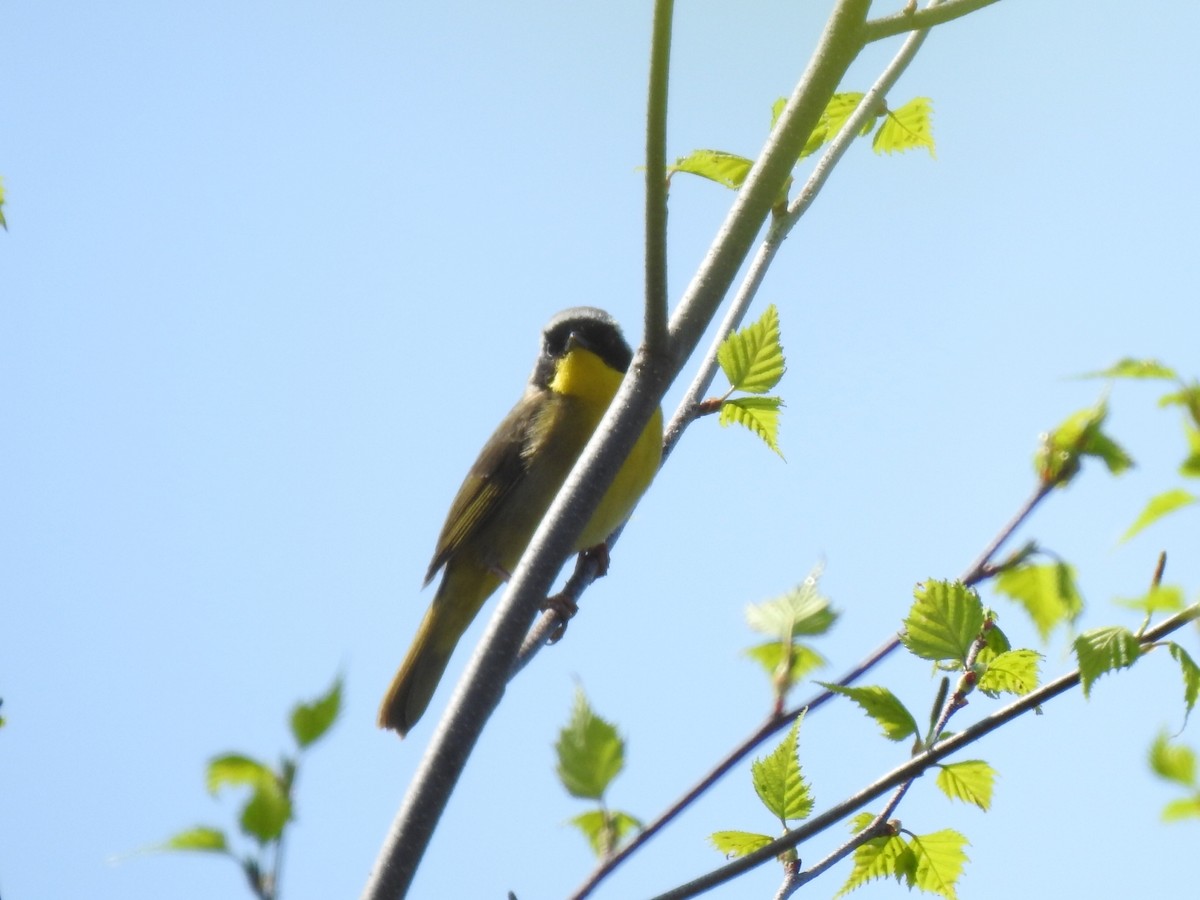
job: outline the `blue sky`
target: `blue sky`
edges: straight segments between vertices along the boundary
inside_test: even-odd
[[[202,790],[205,760],[232,748],[272,759],[287,746],[285,710],[345,673],[345,717],[304,765],[283,890],[289,900],[357,895],[434,723],[425,720],[405,743],[373,728],[375,707],[430,596],[419,587],[445,508],[479,447],[521,390],[545,319],[566,305],[600,304],[638,333],[641,276],[640,173],[649,3],[218,3],[8,4],[0,14],[0,160],[9,230],[0,236],[0,398],[3,492],[0,657],[0,891],[15,898],[246,897],[235,867],[205,857],[126,856],[193,823],[233,824],[235,797],[214,803]],[[1200,376],[1194,115],[1178,101],[1195,79],[1200,10],[1185,3],[1132,12],[1125,3],[1005,4],[936,31],[891,98],[932,97],[938,153],[885,158],[857,146],[787,244],[760,297],[779,306],[788,361],[782,463],[746,433],[695,425],[650,491],[566,638],[520,676],[487,729],[426,859],[413,896],[560,897],[592,869],[585,842],[562,823],[585,808],[556,785],[551,748],[578,683],[628,738],[627,769],[612,788],[611,803],[650,819],[761,719],[770,704],[765,678],[739,654],[755,640],[742,621],[745,605],[784,592],[823,558],[826,590],[845,615],[821,647],[837,675],[896,630],[917,580],[960,574],[1030,492],[1037,434],[1098,397],[1104,385],[1069,378],[1129,355],[1154,356]],[[975,748],[1002,774],[991,814],[952,805],[922,782],[899,812],[914,832],[957,827],[972,840],[961,896],[1170,896],[1194,880],[1195,825],[1160,827],[1156,816],[1170,794],[1144,771],[1152,735],[1182,726],[1179,674],[1164,656],[1099,685],[1091,702],[1067,696]],[[1171,552],[1167,579],[1197,596],[1197,515],[1185,512],[1123,546],[1116,541],[1149,495],[1176,485],[1183,445],[1175,414],[1154,409],[1154,387],[1117,385],[1111,427],[1140,465],[1117,482],[1092,467],[1021,531],[1079,566],[1089,625],[1137,621],[1109,601],[1143,591],[1160,549]],[[668,154],[709,146],[751,155],[762,145],[773,99],[791,91],[829,4],[692,2],[678,7]],[[741,770],[612,879],[601,897],[642,897],[721,862],[704,838],[714,830],[772,827]],[[800,752],[821,808],[903,759],[858,711],[827,709],[804,723]],[[717,186],[678,178],[671,193],[671,290],[678,297],[732,198]],[[894,659],[879,676],[919,710],[933,697],[925,664]],[[712,896],[763,896],[779,879],[768,867]],[[867,52],[844,86],[864,89],[896,44]],[[1045,649],[1047,677],[1071,668],[1060,638]],[[1036,641],[1014,608],[999,606],[1014,637]],[[846,867],[814,887],[832,896]],[[814,860],[841,836],[801,851]],[[896,896],[886,883],[858,896]]]

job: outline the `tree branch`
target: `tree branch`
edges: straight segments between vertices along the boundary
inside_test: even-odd
[[[654,900],[680,900],[697,895],[771,859],[837,823],[874,799],[916,777],[943,759],[974,743],[993,731],[1078,685],[1081,673],[1077,669],[1027,694],[894,769],[857,793],[760,849],[692,881],[657,896]],[[1153,643],[1200,617],[1200,602],[1165,620],[1141,637],[1142,647]]]
[[[940,3],[936,1],[920,11],[905,10],[867,22],[864,31],[864,42],[869,43],[909,31],[924,30],[962,17],[999,1],[997,0],[947,0]]]
[[[645,282],[644,343],[658,353],[665,353],[667,348],[668,283],[667,278],[667,206],[666,131],[669,73],[673,12],[673,0],[657,0],[654,11],[647,110],[645,177]]]

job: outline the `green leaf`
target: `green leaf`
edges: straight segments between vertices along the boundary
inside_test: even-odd
[[[1125,542],[1146,527],[1169,513],[1194,503],[1199,499],[1184,489],[1176,488],[1157,495],[1151,498],[1143,511],[1125,533],[1120,537],[1120,542]]]
[[[986,812],[990,807],[993,788],[997,773],[990,765],[980,760],[968,760],[940,766],[936,781],[937,785],[948,797],[973,804]]]
[[[916,871],[912,884],[924,891],[937,894],[950,900],[956,900],[956,884],[968,859],[963,848],[969,844],[966,838],[958,832],[948,829],[929,834],[911,837],[910,845],[916,857]]]
[[[1173,642],[1168,642],[1169,653],[1179,664],[1183,675],[1186,713],[1189,717],[1194,708],[1200,693],[1200,667],[1193,660],[1183,647]]]
[[[1079,635],[1073,643],[1080,670],[1082,688],[1085,697],[1089,696],[1091,687],[1098,678],[1107,672],[1131,666],[1140,656],[1141,646],[1136,636],[1126,628],[1119,626],[1106,626],[1087,631]]]
[[[228,853],[229,849],[225,833],[220,829],[204,826],[198,826],[178,833],[153,849],[161,851],[187,851]]]
[[[732,422],[747,428],[758,436],[776,453],[782,458],[784,457],[777,443],[779,411],[782,404],[781,398],[756,396],[727,400],[722,403],[720,410],[719,421],[722,426],[726,426]]]
[[[876,153],[888,153],[901,152],[922,147],[926,148],[932,157],[936,159],[935,146],[932,134],[932,101],[925,97],[917,97],[898,109],[886,113],[884,120],[876,133],[872,146]]]
[[[1121,598],[1116,601],[1119,605],[1150,615],[1161,612],[1175,612],[1184,608],[1184,597],[1181,587],[1160,585],[1150,589],[1144,596],[1136,598]]]
[[[249,800],[243,808],[239,821],[242,831],[263,844],[278,839],[287,823],[292,818],[292,807],[289,797],[277,779],[273,778],[268,782],[263,782],[256,786]]]
[[[976,593],[959,582],[929,581],[914,590],[915,601],[905,621],[901,639],[905,646],[918,657],[936,661],[949,660],[964,663],[973,642],[981,631],[984,620],[983,608]]]
[[[804,819],[811,813],[814,801],[810,790],[802,775],[797,755],[798,737],[802,716],[797,719],[781,743],[768,755],[752,762],[752,779],[756,791],[765,806],[784,824],[789,820]]]
[[[994,697],[1001,693],[1025,694],[1033,690],[1039,684],[1038,666],[1042,655],[1030,649],[1019,649],[1005,652],[997,655],[986,664],[986,668],[978,683],[979,689],[988,695]]]
[[[902,883],[910,884],[916,872],[916,859],[908,843],[899,835],[890,835],[871,839],[858,846],[853,853],[854,866],[846,882],[834,897],[840,897],[869,882],[884,878],[893,878]]]
[[[780,674],[780,667],[788,662],[788,668],[781,681],[785,690],[798,683],[812,672],[827,665],[827,660],[819,653],[807,645],[777,640],[746,649],[745,654],[757,662],[774,681]]]
[[[1190,417],[1191,423],[1200,428],[1200,381],[1193,381],[1190,383],[1182,385],[1181,390],[1165,395],[1159,399],[1158,406],[1163,407],[1177,405],[1183,407]]]
[[[594,853],[600,858],[606,858],[616,851],[627,836],[642,828],[642,823],[634,817],[622,811],[592,810],[571,818],[570,823],[580,829],[588,841]]]
[[[623,769],[624,743],[613,725],[596,715],[590,707],[583,692],[580,688],[576,693],[575,703],[569,723],[561,730],[556,745],[558,775],[565,789],[574,797],[601,800],[610,782]]]
[[[1108,368],[1100,371],[1088,373],[1079,377],[1086,378],[1162,379],[1171,380],[1179,379],[1174,370],[1155,360],[1142,360],[1128,357],[1120,360]]]
[[[1200,818],[1200,793],[1192,797],[1182,798],[1171,801],[1164,808],[1162,818],[1164,822],[1171,822],[1189,818]]]
[[[753,160],[734,154],[722,151],[702,149],[694,151],[687,156],[677,159],[674,165],[668,167],[668,173],[681,172],[696,175],[735,190],[740,188],[753,164]]]
[[[2,179],[0,179],[0,226],[7,230],[7,224],[3,212],[3,208],[5,201],[5,193]]]
[[[752,605],[746,609],[746,622],[755,631],[779,639],[801,636],[814,636],[826,633],[839,616],[832,608],[829,599],[819,592],[820,567],[818,566],[798,585],[783,595],[764,602]]]
[[[1179,470],[1181,475],[1185,477],[1200,477],[1200,430],[1185,421],[1184,430],[1189,444],[1189,454],[1181,464]]]
[[[1064,622],[1073,622],[1083,610],[1083,601],[1075,585],[1075,572],[1073,567],[1063,562],[1044,565],[1026,565],[1003,571],[996,578],[994,584],[997,591],[1015,600],[1025,608],[1037,627],[1042,640],[1046,640],[1057,625]]]
[[[918,727],[914,718],[901,701],[887,687],[877,686],[850,687],[830,683],[818,682],[827,689],[847,697],[858,705],[879,724],[885,736],[890,740],[899,741],[918,733]]]
[[[720,831],[710,835],[709,840],[717,850],[727,857],[741,857],[753,852],[770,843],[774,840],[771,836],[749,832],[737,831]]]
[[[1149,754],[1149,760],[1152,771],[1163,779],[1174,782],[1186,788],[1197,788],[1197,768],[1196,753],[1189,747],[1180,743],[1172,744],[1165,733],[1160,733],[1153,742]]]
[[[244,786],[257,787],[259,784],[276,781],[276,775],[270,767],[255,759],[239,754],[227,754],[212,758],[208,765],[206,784],[209,793],[214,795],[224,786]]]
[[[993,623],[991,627],[985,629],[983,633],[985,639],[984,646],[977,655],[976,660],[977,664],[987,665],[998,656],[1011,650],[1011,645],[1006,635],[995,623],[995,613],[991,611],[985,611],[985,618],[991,618]]]
[[[771,303],[756,322],[727,336],[718,350],[718,361],[733,389],[753,394],[764,394],[778,384],[786,369],[785,359],[781,343],[778,311],[775,305]]]
[[[280,776],[263,763],[241,754],[226,754],[210,760],[206,779],[209,792],[215,794],[224,786],[243,786],[251,788],[251,796],[243,807],[239,821],[243,832],[262,843],[277,839],[292,815],[291,802]]]
[[[1102,400],[1095,406],[1074,413],[1054,430],[1042,435],[1041,444],[1035,456],[1035,468],[1043,484],[1065,487],[1078,473],[1082,457],[1090,456],[1102,459],[1112,474],[1120,474],[1133,465],[1133,459],[1102,430],[1108,412],[1106,402]]]
[[[860,92],[836,93],[832,96],[814,130],[810,136],[799,156],[800,160],[811,155],[836,136],[847,120],[853,113],[865,95]],[[877,117],[871,117],[865,123],[859,133],[862,137],[870,133]]]
[[[309,703],[300,703],[293,708],[290,719],[291,731],[299,747],[304,748],[309,746],[325,734],[338,716],[341,706],[343,681],[339,675],[325,694]]]

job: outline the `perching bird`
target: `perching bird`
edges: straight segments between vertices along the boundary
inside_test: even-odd
[[[610,403],[633,357],[616,321],[600,308],[576,307],[555,315],[543,330],[541,351],[522,398],[503,420],[483,448],[452,503],[425,578],[426,585],[444,568],[438,590],[382,703],[377,723],[404,736],[426,710],[456,645],[486,599],[515,568],[539,524]],[[656,410],[576,543],[575,551],[599,545],[624,521],[653,478],[661,459],[662,409]]]

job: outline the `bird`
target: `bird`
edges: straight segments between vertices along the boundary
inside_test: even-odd
[[[539,524],[611,402],[631,362],[633,354],[615,318],[595,307],[572,307],[553,316],[542,331],[540,352],[523,394],[485,444],[451,504],[425,577],[426,587],[440,571],[441,583],[381,704],[377,724],[404,737],[426,710],[459,640],[484,603],[515,568]],[[655,410],[573,548],[573,553],[600,545],[623,523],[650,484],[661,462],[662,407]]]

